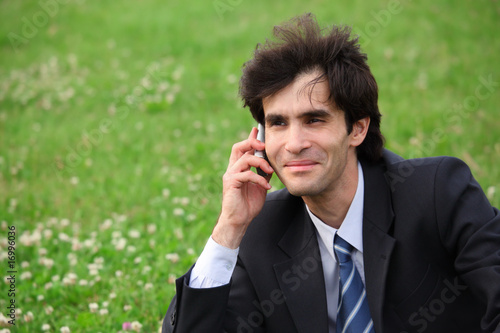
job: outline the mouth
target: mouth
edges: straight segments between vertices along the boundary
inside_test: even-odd
[[[286,163],[285,166],[286,169],[293,172],[303,172],[308,171],[314,168],[318,163],[314,161],[308,160],[303,160],[299,161],[291,161]]]

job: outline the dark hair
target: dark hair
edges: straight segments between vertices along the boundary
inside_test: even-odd
[[[336,107],[344,112],[348,134],[352,131],[353,124],[364,117],[370,117],[370,123],[367,135],[362,144],[357,148],[358,156],[374,162],[380,158],[384,143],[384,138],[380,131],[380,114],[377,103],[378,97],[378,88],[375,80],[367,64],[367,55],[361,52],[357,37],[351,37],[351,28],[344,26],[335,26],[325,35],[320,28],[314,15],[309,13],[292,19],[280,26],[276,26],[273,33],[277,41],[266,40],[264,45],[258,44],[254,53],[254,57],[244,64],[242,76],[240,82],[240,94],[244,102],[244,106],[248,106],[255,120],[262,123],[264,119],[263,98],[273,95],[293,82],[298,75],[320,69],[323,74],[311,83],[316,83],[323,79],[328,81],[330,92],[329,100],[334,103]]]

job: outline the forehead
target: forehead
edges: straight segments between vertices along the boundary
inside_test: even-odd
[[[314,72],[299,75],[294,81],[284,88],[273,95],[263,98],[264,115],[275,114],[279,114],[283,116],[306,112],[316,109],[328,110],[333,113],[336,109],[330,98],[330,91],[328,82],[324,79],[318,80],[322,72],[316,71]]]

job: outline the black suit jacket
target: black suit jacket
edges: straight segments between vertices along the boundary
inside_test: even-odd
[[[384,151],[383,159],[379,163],[373,164],[362,161],[365,187],[363,229],[364,265],[367,297],[376,332],[500,332],[500,216],[498,210],[492,207],[466,165],[458,159],[447,157],[405,160],[388,151]],[[315,229],[307,213],[302,199],[283,190],[269,194],[261,214],[251,223],[240,247],[238,262],[229,285],[207,289],[193,289],[188,286],[190,272],[177,280],[177,293],[169,307],[163,325],[163,332],[328,332],[327,308],[324,277]]]

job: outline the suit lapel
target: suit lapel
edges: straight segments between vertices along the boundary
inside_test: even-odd
[[[367,296],[370,309],[376,332],[382,332],[383,325],[382,320],[382,313],[386,284],[386,280],[390,259],[395,243],[395,239],[388,234],[392,226],[394,218],[392,207],[391,193],[388,185],[385,179],[384,168],[379,164],[374,165],[366,163],[362,163],[365,186],[363,229],[364,266]]]
[[[298,332],[302,333],[319,332],[328,332],[328,320],[325,285],[320,253],[314,228],[303,202],[301,202],[301,207],[294,216],[287,231],[279,243],[280,248],[291,258],[274,265],[275,274]]]

